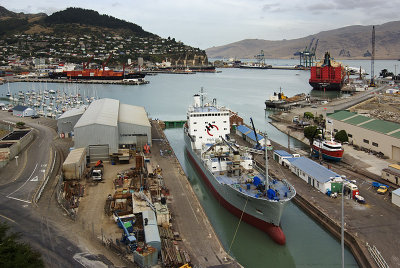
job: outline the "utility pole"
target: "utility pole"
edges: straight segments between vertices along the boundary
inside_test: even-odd
[[[371,76],[370,85],[371,87],[375,87],[374,78],[374,67],[375,51],[375,26],[373,26],[372,35],[372,48],[371,65]]]

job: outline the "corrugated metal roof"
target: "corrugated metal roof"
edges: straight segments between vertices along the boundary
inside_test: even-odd
[[[245,135],[251,139],[251,140],[256,141],[256,137],[254,133],[254,131],[252,131],[247,134]],[[257,134],[257,138],[259,142],[261,140],[265,138],[259,134]]]
[[[119,114],[118,121],[120,122],[138,125],[144,126],[151,127],[150,123],[149,121],[145,110],[144,107],[124,104],[120,104],[119,109]]]
[[[394,194],[400,196],[400,188],[397,189],[393,191],[392,190],[392,194]]]
[[[296,158],[288,159],[291,163],[294,166],[305,172],[307,174],[314,178],[318,181],[322,183],[325,183],[329,181],[333,177],[340,177],[340,175],[319,164],[312,160],[304,157],[300,157]]]
[[[353,113],[346,110],[338,110],[340,111],[336,111],[333,113],[328,113],[327,116],[328,117],[333,119],[342,121],[343,120],[352,116],[356,115],[356,113]]]
[[[105,98],[103,99],[97,100],[91,103],[86,111],[79,120],[76,124],[74,128],[90,125],[97,124],[102,125],[117,126],[118,122],[119,106],[120,105],[118,100]]]
[[[396,131],[398,132],[395,132],[389,135],[396,138],[399,138],[400,140],[400,131]]]
[[[83,114],[86,110],[87,109],[87,105],[84,105],[77,108],[74,108],[66,111],[57,119],[61,119],[70,117]]]
[[[373,118],[370,118],[365,116],[359,115],[355,115],[357,116],[347,119],[341,121],[354,125],[358,125],[367,121],[371,120]]]
[[[273,152],[283,157],[288,157],[286,156],[292,157],[292,155],[286,151],[282,150],[276,150]]]
[[[396,138],[400,138],[400,124],[383,120],[375,119],[353,113],[346,111],[342,110],[329,114],[327,114],[327,118],[331,118],[340,121],[354,125],[377,132],[384,133]],[[387,134],[392,133],[393,134]]]
[[[239,125],[238,127],[237,125],[237,130],[244,134],[249,132],[250,131],[251,131],[247,126],[243,125]]]
[[[392,122],[381,120],[379,120],[377,119],[370,122],[364,124],[360,126],[367,129],[373,130],[377,132],[385,133],[385,134],[393,131],[396,130],[400,129],[400,124]]]
[[[71,151],[69,153],[63,164],[64,165],[73,164],[79,161],[83,156],[84,155],[86,155],[86,148],[84,147],[80,148],[78,148]]]
[[[13,111],[24,111],[30,107],[28,107],[20,105],[18,105],[13,107]]]

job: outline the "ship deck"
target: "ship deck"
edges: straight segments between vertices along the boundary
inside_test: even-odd
[[[266,191],[264,193],[258,189],[254,183],[239,183],[236,177],[229,177],[219,172],[214,172],[213,174],[216,179],[220,184],[224,184],[233,186],[236,190],[246,195],[254,198],[258,198],[262,199],[271,200],[267,195]],[[278,201],[282,199],[290,198],[291,194],[290,189],[282,181],[271,179],[269,185],[270,186],[266,190],[271,189],[275,191],[276,197],[274,200]],[[247,175],[250,180],[252,176]]]

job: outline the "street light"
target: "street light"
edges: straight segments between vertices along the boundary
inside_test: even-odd
[[[342,180],[342,194],[341,211],[341,245],[342,263],[342,268],[344,268],[344,182],[346,178],[346,176],[344,175],[341,176]]]
[[[18,166],[18,160],[19,156],[15,156],[16,162],[16,166]]]

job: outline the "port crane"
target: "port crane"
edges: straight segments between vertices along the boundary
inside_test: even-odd
[[[87,63],[83,63],[82,66],[83,64],[83,70],[84,70],[89,67],[89,65],[91,61],[91,59],[92,61],[95,55],[93,55],[88,59]]]
[[[371,64],[371,74],[370,87],[374,87],[376,86],[374,80],[374,69],[375,51],[375,26],[373,26],[372,33],[372,39],[371,37],[372,47]]]
[[[106,66],[111,58],[113,54],[113,53],[112,51],[106,61],[102,63],[102,69],[104,73],[104,71]]]
[[[257,60],[260,65],[265,65],[265,57],[263,49],[262,51],[261,49],[260,53],[254,56]]]
[[[255,149],[260,150],[262,150],[263,149],[260,143],[259,144],[257,133],[255,128],[254,123],[251,117],[250,119],[254,133],[256,141],[256,144]]]
[[[311,42],[310,43],[303,51],[299,53],[300,57],[300,65],[306,67],[304,68],[309,68],[313,65],[315,60],[316,60],[316,56],[315,55],[319,40],[320,39],[316,39],[314,47],[313,45],[315,38],[312,38]]]

